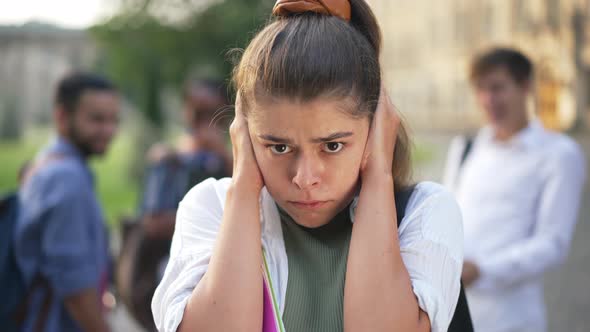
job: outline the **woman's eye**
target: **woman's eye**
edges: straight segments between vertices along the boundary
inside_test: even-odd
[[[270,147],[271,151],[275,154],[285,154],[291,151],[290,147],[288,145],[282,144],[276,144],[278,145],[273,145]]]
[[[325,146],[324,151],[328,152],[329,153],[336,153],[340,151],[344,146],[344,144],[339,142],[329,142],[331,143],[326,143]]]

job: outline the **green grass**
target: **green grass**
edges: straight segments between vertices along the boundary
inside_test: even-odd
[[[92,160],[91,164],[96,176],[99,199],[102,204],[108,224],[112,227],[116,226],[119,217],[133,215],[136,209],[138,193],[137,181],[129,175],[129,166],[131,162],[131,158],[134,154],[134,145],[130,135],[121,135],[115,141],[108,153],[104,158]],[[17,189],[17,174],[19,169],[24,162],[33,158],[38,150],[44,146],[51,135],[41,130],[19,141],[6,141],[0,142],[0,194]]]
[[[104,207],[105,217],[111,226],[116,225],[122,216],[133,216],[136,210],[138,199],[138,181],[130,176],[130,171],[131,158],[135,154],[133,141],[130,136],[119,136],[115,141],[108,153],[103,159],[97,159],[92,162],[92,167],[95,171],[99,198]]]
[[[33,158],[38,147],[34,142],[26,140],[27,141],[20,142],[4,141],[0,142],[0,193],[4,193],[10,191],[15,190],[17,186],[17,179],[18,171],[25,162]]]
[[[412,153],[412,161],[413,167],[419,167],[424,164],[426,164],[430,162],[434,159],[435,155],[435,151],[433,147],[426,144],[422,142],[414,142]]]

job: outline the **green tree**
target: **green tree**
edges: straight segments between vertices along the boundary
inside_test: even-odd
[[[226,55],[229,49],[244,47],[253,34],[270,15],[270,11],[274,2],[269,0],[238,0],[210,1],[204,5],[196,6],[191,1],[181,0],[172,1],[128,0],[121,2],[118,13],[104,23],[95,26],[90,30],[102,50],[98,68],[115,80],[154,128],[162,129],[165,119],[162,114],[160,95],[163,88],[167,86],[179,87],[189,73],[206,68],[210,75],[223,79],[228,79],[233,65]],[[183,8],[189,11],[176,20],[166,19],[166,8],[173,12]]]

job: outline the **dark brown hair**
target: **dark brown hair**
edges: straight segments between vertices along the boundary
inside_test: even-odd
[[[83,93],[88,91],[111,92],[116,92],[116,87],[107,79],[97,74],[82,72],[75,72],[66,76],[60,80],[57,86],[55,94],[55,104],[62,106],[66,112],[73,113],[77,109],[78,103]]]
[[[514,81],[520,84],[528,83],[532,79],[533,73],[533,65],[526,55],[516,50],[509,48],[501,48],[499,47],[488,50],[481,54],[475,57],[471,65],[470,72],[470,79],[473,84],[484,75],[485,75],[491,71],[502,67],[506,68],[508,72]]]
[[[359,117],[366,116],[371,118],[376,110],[381,88],[381,70],[379,60],[381,45],[381,34],[376,18],[365,0],[350,0],[351,8],[351,18],[350,23],[337,17],[318,14],[310,12],[275,18],[254,37],[235,69],[233,78],[235,87],[241,94],[244,110],[246,117],[262,98],[287,98],[294,101],[307,102],[319,97],[351,98],[355,104],[351,113]],[[410,175],[410,142],[403,124],[399,130],[394,157],[394,181],[401,186],[408,184]]]

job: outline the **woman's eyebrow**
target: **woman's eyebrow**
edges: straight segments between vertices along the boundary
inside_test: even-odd
[[[283,138],[272,135],[268,135],[262,134],[257,136],[259,137],[259,138],[276,143],[281,144],[292,144],[293,141],[291,139],[287,138]]]
[[[312,139],[312,143],[317,143],[328,142],[343,138],[352,136],[354,132],[338,132],[330,135],[326,137],[316,138]]]
[[[311,142],[315,143],[319,143],[328,142],[343,138],[352,136],[354,132],[337,132],[325,137],[315,138],[311,139]],[[279,137],[272,135],[266,134],[257,135],[259,138],[279,144],[291,144],[293,143],[292,139]]]

